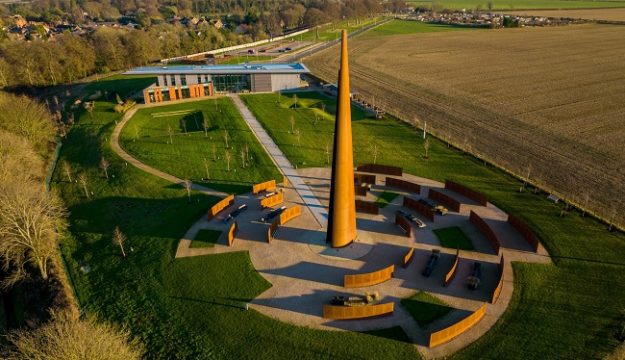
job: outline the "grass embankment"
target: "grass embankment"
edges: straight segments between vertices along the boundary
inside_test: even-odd
[[[625,316],[625,236],[619,232],[607,233],[605,224],[574,211],[560,217],[562,205],[548,202],[544,193],[518,192],[521,183],[512,177],[430,137],[429,159],[423,159],[424,148],[421,132],[406,124],[392,119],[378,120],[362,118],[357,115],[352,118],[355,164],[370,163],[373,159],[372,147],[376,143],[378,150],[377,163],[401,166],[405,172],[441,181],[448,179],[461,183],[487,195],[492,202],[504,210],[522,217],[541,238],[553,258],[555,265],[515,264],[515,291],[509,307],[503,317],[488,334],[458,354],[457,358],[504,358],[508,359],[545,358],[600,358],[617,346],[616,334],[621,331]],[[328,110],[332,112],[334,101],[317,94],[298,93],[299,103],[310,102],[309,108],[289,109],[290,100],[284,95],[279,105],[275,94],[245,96],[245,101],[291,162],[313,166],[326,166],[325,142],[331,144],[334,122],[330,113],[313,123],[320,102],[325,103]],[[295,127],[301,129],[301,146],[295,146],[288,119],[291,115],[295,118]]]
[[[169,105],[139,110],[128,122],[121,133],[120,142],[125,150],[139,160],[153,167],[183,179],[189,179],[194,182],[227,192],[236,193],[251,191],[251,184],[273,179],[280,180],[280,173],[241,117],[230,98],[222,97],[196,102]],[[207,132],[204,131],[203,124],[207,120]],[[227,153],[231,157],[228,171]],[[226,133],[228,138],[226,148]],[[241,158],[242,150],[245,156]]]
[[[222,233],[221,231],[207,229],[199,230],[197,234],[191,243],[190,248],[199,248],[214,247]]]
[[[462,230],[458,227],[447,227],[449,228],[444,228],[432,230],[437,237],[442,247],[458,249],[463,250],[475,250],[471,241]]]
[[[419,291],[411,297],[401,300],[401,303],[420,326],[424,326],[448,314],[453,308],[449,307],[446,303],[431,295],[423,291]]]
[[[358,333],[319,331],[290,325],[273,320],[254,311],[243,311],[244,304],[271,286],[254,269],[246,252],[240,252],[174,260],[175,249],[179,239],[216,199],[194,193],[189,204],[184,189],[127,165],[111,152],[108,143],[113,127],[121,116],[112,112],[113,102],[98,99],[92,115],[81,113],[76,115],[76,122],[64,144],[62,159],[71,165],[73,174],[86,174],[91,195],[85,198],[81,185],[66,181],[62,166],[57,167],[53,185],[61,194],[70,209],[70,234],[62,247],[84,311],[98,315],[103,320],[124,324],[145,343],[149,351],[147,359],[229,359],[246,358],[265,359],[288,358],[313,359],[334,358],[418,358],[416,350],[409,344]],[[126,244],[129,255],[125,260],[111,241],[111,233],[116,225],[129,237]],[[115,88],[141,89],[141,80],[116,80],[111,85]],[[116,176],[107,181],[98,166],[102,154],[112,163],[109,173]],[[89,89],[98,90],[96,84]]]
[[[579,9],[602,8],[620,8],[625,7],[625,2],[621,1],[612,1],[606,0],[602,1],[582,0],[570,1],[572,0],[499,0],[495,2],[492,2],[494,10],[511,10],[534,9]],[[413,1],[411,0],[407,2],[412,6],[422,6],[428,8],[435,4],[441,8],[459,10],[463,9],[470,10],[478,8],[485,11],[488,9],[488,1],[476,0],[452,0],[430,1]]]

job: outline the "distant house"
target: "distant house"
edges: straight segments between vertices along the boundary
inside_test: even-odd
[[[16,27],[21,28],[25,27],[28,23],[22,16],[18,14],[13,16],[13,21]]]
[[[212,19],[211,21],[210,19],[210,24],[216,28],[217,29],[222,29],[224,26],[223,22],[219,19]]]

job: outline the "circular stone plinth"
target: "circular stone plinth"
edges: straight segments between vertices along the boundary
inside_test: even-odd
[[[358,236],[356,240],[349,245],[341,248],[333,248],[328,244],[326,242],[326,229],[322,230],[322,231],[314,233],[314,238],[309,239],[308,243],[309,248],[315,253],[321,256],[329,258],[333,260],[353,260],[361,258],[368,254],[373,248],[375,244],[371,235],[366,231],[362,230],[358,230],[357,234]]]

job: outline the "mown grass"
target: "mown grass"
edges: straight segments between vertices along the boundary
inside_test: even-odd
[[[222,233],[223,232],[215,230],[207,229],[200,229],[191,243],[190,248],[199,248],[214,247],[214,245],[218,240]]]
[[[449,307],[445,302],[423,291],[419,291],[411,297],[401,300],[401,305],[406,308],[406,309],[414,319],[421,327],[431,323],[437,319],[441,318],[449,313],[453,308]]]
[[[218,61],[218,64],[241,64],[249,62],[249,63],[262,62],[268,62],[272,60],[279,55],[277,53],[275,56],[267,55],[237,55],[229,56],[223,59]]]
[[[355,164],[369,163],[373,161],[373,144],[378,145],[377,163],[401,166],[408,173],[441,181],[448,179],[461,183],[487,195],[495,205],[522,218],[532,227],[552,256],[555,265],[515,264],[515,296],[504,316],[495,329],[509,329],[514,331],[492,330],[469,349],[459,353],[458,357],[468,357],[520,359],[538,357],[567,358],[567,354],[575,354],[574,358],[600,358],[617,345],[616,335],[625,320],[625,237],[621,232],[606,232],[606,225],[593,218],[583,217],[578,211],[569,211],[561,218],[562,205],[548,202],[544,193],[519,192],[520,181],[430,136],[429,159],[423,159],[423,140],[420,132],[409,125],[393,119],[374,120],[356,117],[352,120]],[[328,107],[330,114],[313,124],[310,109],[292,109],[276,103],[276,95],[249,95],[243,98],[291,162],[311,166],[326,166],[325,143],[332,144],[333,125],[332,108]],[[301,146],[294,146],[288,123],[281,119],[295,117],[296,126],[301,129]],[[301,92],[298,96],[301,102],[309,96]],[[318,101],[319,95],[311,95],[311,101]],[[520,337],[514,332],[520,328]]]
[[[139,160],[149,165],[172,175],[227,192],[236,193],[251,191],[251,184],[279,178],[280,173],[241,117],[230,98],[222,97],[195,102],[140,109],[128,122],[122,131],[119,141],[125,150]],[[229,171],[226,156],[227,151],[231,157]],[[203,121],[207,120],[208,130],[204,132]],[[228,134],[228,148],[224,135]],[[245,156],[241,159],[241,152],[246,150]],[[171,128],[172,135],[168,136]]]
[[[383,208],[390,204],[393,200],[399,196],[399,194],[394,192],[386,191],[385,191],[376,199],[375,203],[379,208]]]
[[[86,174],[91,195],[87,199],[78,184],[66,180],[63,171],[56,170],[53,186],[68,204],[70,228],[62,246],[83,310],[104,320],[126,325],[132,333],[144,342],[148,350],[147,359],[266,359],[287,358],[310,359],[363,358],[419,358],[413,345],[357,333],[312,330],[275,321],[253,310],[245,311],[243,306],[270,286],[253,268],[247,252],[241,252],[181,259],[173,258],[178,241],[188,229],[217,199],[194,193],[189,204],[184,189],[128,166],[110,150],[108,142],[113,128],[121,116],[112,112],[113,102],[100,100],[92,114],[79,113],[62,150],[62,160],[71,164],[73,175]],[[129,255],[125,260],[111,241],[111,232],[118,225],[128,238]],[[116,176],[107,181],[98,166],[102,154],[112,163],[109,173]],[[89,265],[90,271],[86,273],[80,270],[81,265]],[[128,87],[141,87],[140,81]]]
[[[494,10],[512,10],[535,9],[578,9],[601,8],[618,8],[625,7],[625,2],[621,1],[611,1],[607,0],[603,1],[581,0],[572,1],[570,0],[500,0],[492,2]],[[457,10],[461,9],[472,10],[479,7],[482,11],[488,9],[488,1],[476,0],[451,0],[429,1],[411,1],[407,2],[412,6],[423,6],[429,9],[434,3],[441,7],[447,9],[453,9]]]
[[[432,24],[419,21],[396,20],[395,19],[366,32],[363,36],[367,37],[372,36],[385,36],[406,34],[419,33],[444,32],[449,31],[468,30],[469,28],[440,24]]]
[[[382,20],[383,19],[379,17],[368,19],[361,19],[358,24],[353,19],[349,20],[342,20],[332,24],[323,25],[319,27],[318,31],[314,28],[302,35],[293,37],[294,40],[313,41],[331,41],[340,38],[341,30],[346,29],[349,34],[353,32]]]
[[[389,328],[372,330],[368,331],[364,331],[361,333],[394,340],[410,343],[412,342],[401,326],[396,326]]]
[[[449,227],[432,230],[437,237],[442,247],[444,247],[465,250],[475,250],[472,242],[466,235],[459,227]]]

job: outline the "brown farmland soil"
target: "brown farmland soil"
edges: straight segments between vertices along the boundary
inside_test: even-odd
[[[354,38],[350,42],[350,62],[352,90],[398,117],[422,125],[427,120],[427,128],[442,138],[450,137],[452,142],[489,161],[520,175],[532,168],[530,178],[533,182],[593,211],[607,219],[615,218],[621,225],[625,222],[625,26],[601,25],[579,25],[560,27],[467,31]],[[334,47],[304,60],[316,75],[331,83],[336,81],[339,48]]]
[[[510,14],[530,16],[554,17],[556,18],[560,17],[565,18],[596,20],[619,21],[625,21],[625,8],[615,8],[613,9],[594,9],[560,10],[527,10],[509,11]]]

